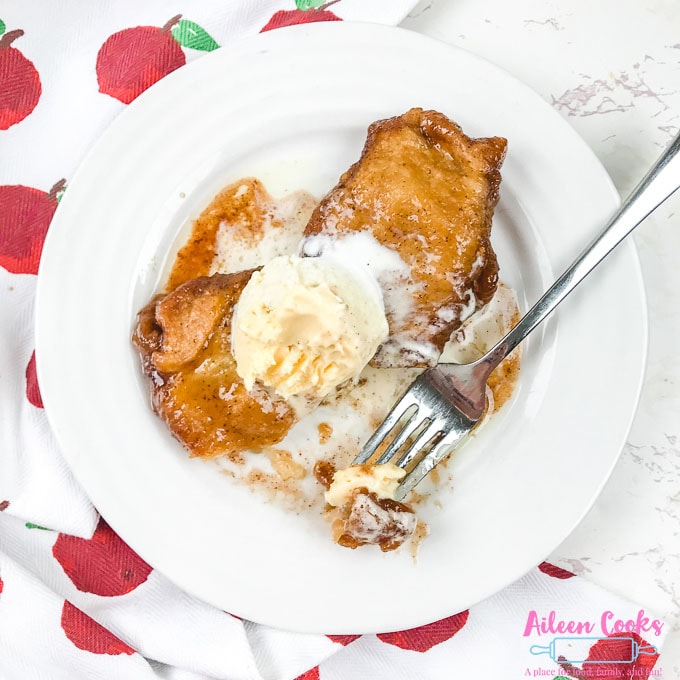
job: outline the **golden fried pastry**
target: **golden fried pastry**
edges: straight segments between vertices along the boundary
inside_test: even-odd
[[[140,311],[132,339],[142,356],[143,368],[149,379],[154,410],[167,424],[173,434],[189,451],[191,455],[205,458],[226,455],[238,460],[243,452],[276,443],[283,439],[295,420],[295,414],[285,401],[256,386],[248,392],[236,372],[236,365],[231,353],[231,322],[234,306],[254,270],[192,279],[165,295],[158,296]]]
[[[391,465],[363,465],[337,471],[334,464],[327,460],[320,460],[315,463],[313,471],[315,478],[326,490],[326,519],[331,522],[331,532],[334,541],[343,547],[354,548],[369,544],[379,545],[383,552],[394,550],[412,536],[416,529],[417,519],[413,510],[409,505],[394,500],[384,493],[396,489],[396,480],[402,478],[403,474],[394,475],[392,470],[375,474],[376,468],[391,468]],[[349,470],[353,470],[341,482],[335,478],[338,471],[341,476]],[[390,486],[391,477],[395,484]],[[393,466],[399,473],[404,472]]]
[[[165,289],[172,290],[186,281],[199,276],[207,276],[217,272],[224,273],[248,269],[263,264],[273,256],[293,251],[316,204],[316,200],[308,193],[301,190],[290,193],[279,199],[272,197],[262,183],[255,178],[245,177],[225,187],[212,200],[193,223],[190,236],[177,253]]]
[[[354,549],[363,545],[379,545],[383,552],[394,550],[404,543],[414,533],[417,523],[416,515],[408,505],[388,498],[381,498],[366,489],[355,489],[346,505],[338,509],[340,515],[334,519],[331,529],[334,541],[342,546]]]
[[[374,356],[373,364],[386,367],[431,365],[435,363],[445,343],[466,317],[491,299],[497,287],[498,265],[490,241],[492,214],[499,198],[500,168],[506,153],[506,140],[500,137],[472,139],[465,135],[459,126],[441,113],[415,108],[400,116],[376,122],[371,125],[360,159],[343,174],[338,183],[323,199],[310,218],[301,250],[304,255],[319,255],[352,234],[367,233],[381,246],[399,255],[402,267],[376,267],[383,293],[391,335]]]

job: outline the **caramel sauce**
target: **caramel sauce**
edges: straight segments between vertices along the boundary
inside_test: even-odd
[[[319,460],[314,464],[313,473],[315,478],[324,489],[328,490],[333,480],[333,477],[336,471],[336,468],[332,461],[324,460]]]
[[[272,197],[262,183],[256,178],[243,178],[220,191],[193,223],[190,236],[177,253],[166,284],[166,290],[172,290],[182,283],[198,276],[206,276],[219,271],[223,273],[233,272],[260,267],[277,254],[286,254],[297,246],[309,217],[317,202],[312,195],[304,191],[296,191],[278,200]]]
[[[502,361],[490,375],[487,384],[491,390],[494,402],[494,411],[498,410],[512,397],[515,388],[518,382],[520,369],[520,356],[519,349],[515,349],[511,354]],[[515,309],[512,315],[510,327],[514,327],[520,320],[520,314],[518,309]]]
[[[258,238],[258,231],[264,220],[265,215],[271,211],[271,198],[259,180],[246,178],[227,187],[220,191],[194,222],[190,237],[177,254],[166,285],[166,290],[172,290],[186,281],[199,276],[206,276],[212,273],[213,262],[218,254],[217,236],[222,225],[228,225],[234,238],[241,241],[254,240]]]
[[[333,432],[333,428],[330,424],[323,422],[318,425],[317,427],[319,438],[319,443],[322,444],[326,443],[330,438]]]
[[[520,365],[520,359],[519,354],[511,354],[491,373],[487,383],[492,392],[494,403],[494,411],[500,409],[512,396],[519,377]]]
[[[472,289],[476,299],[482,304],[488,303],[496,292],[499,283],[498,266],[495,256],[486,258],[485,265],[480,275],[473,283]]]

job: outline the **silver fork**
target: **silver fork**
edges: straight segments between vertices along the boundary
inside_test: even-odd
[[[485,410],[487,381],[494,368],[522,342],[610,252],[660,205],[680,187],[680,135],[679,133],[645,176],[607,223],[605,227],[507,335],[478,360],[469,364],[440,364],[421,373],[409,387],[356,457],[352,464],[366,464],[374,457],[378,449],[392,437],[387,446],[373,462],[377,464],[393,461],[401,468],[413,467],[399,484],[395,493],[395,500],[402,500],[442,460],[465,439],[481,419]]]

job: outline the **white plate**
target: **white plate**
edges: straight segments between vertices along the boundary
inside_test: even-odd
[[[646,320],[639,268],[632,243],[623,244],[528,342],[517,396],[453,461],[455,488],[441,490],[441,508],[427,511],[431,531],[414,562],[405,550],[387,554],[371,548],[350,551],[334,545],[319,518],[287,513],[184,453],[149,408],[148,396],[129,337],[135,314],[153,292],[178,229],[226,182],[254,172],[276,192],[304,187],[320,196],[359,155],[368,123],[419,106],[438,109],[459,122],[470,136],[504,135],[510,142],[493,236],[505,280],[516,289],[524,310],[571,260],[616,206],[619,199],[605,171],[581,139],[540,97],[496,67],[468,53],[402,29],[341,23],[303,26],[269,32],[225,47],[171,74],[129,106],[102,137],[71,182],[49,231],[38,280],[36,357],[46,410],[69,465],[104,517],[143,558],[189,592],[232,613],[262,623],[293,630],[330,633],[377,632],[413,627],[455,613],[502,589],[545,558],[579,522],[602,488],[623,446],[637,402],[645,356]]]

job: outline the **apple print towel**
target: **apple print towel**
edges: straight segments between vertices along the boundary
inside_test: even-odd
[[[65,1],[11,0],[0,8],[0,439],[0,678],[9,680],[99,678],[196,680],[257,679],[435,678],[450,677],[646,678],[660,675],[658,656],[665,634],[663,622],[649,612],[545,562],[503,592],[469,609],[416,629],[372,635],[306,635],[277,630],[239,619],[183,592],[135,554],[99,516],[66,467],[47,425],[36,377],[33,343],[33,297],[43,241],[60,199],[82,157],[111,120],[137,96],[168,73],[238,37],[302,22],[357,20],[397,25],[416,4],[415,0],[203,0],[170,5],[163,0],[76,3]]]

